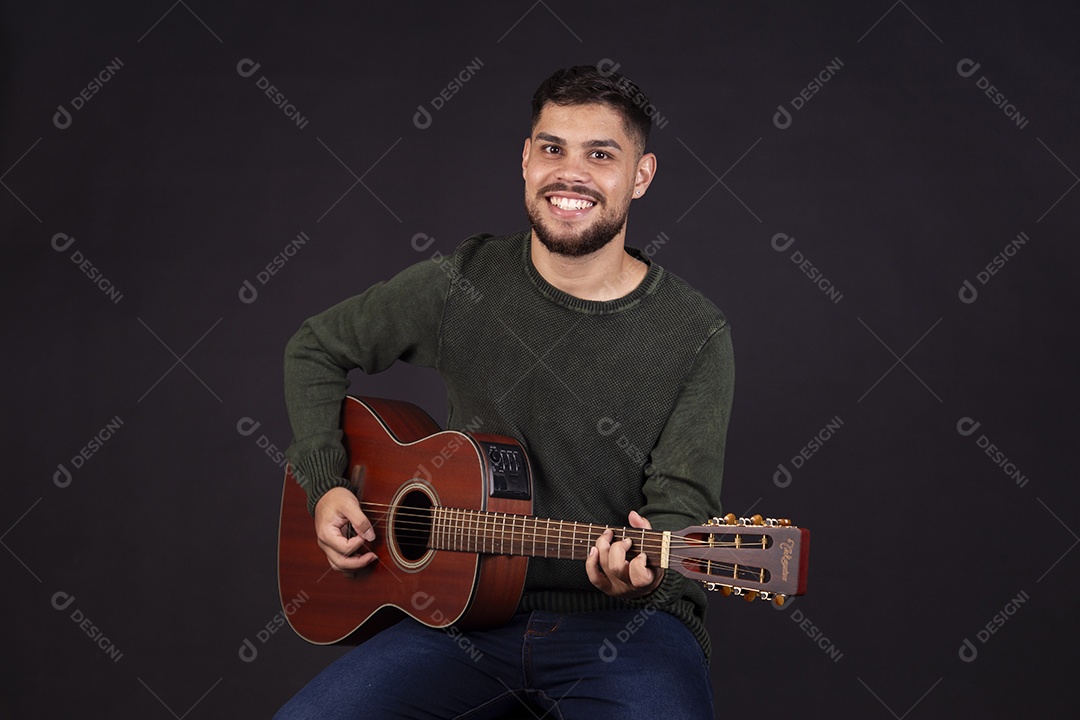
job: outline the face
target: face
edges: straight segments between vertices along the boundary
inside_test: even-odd
[[[596,252],[617,237],[624,238],[626,221],[631,200],[644,194],[655,172],[655,158],[651,153],[640,156],[636,142],[627,132],[621,114],[607,106],[598,104],[563,106],[548,104],[543,109],[530,138],[525,141],[522,160],[526,210],[535,235],[550,252],[576,258]]]

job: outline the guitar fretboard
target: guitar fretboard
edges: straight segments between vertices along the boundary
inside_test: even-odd
[[[633,528],[615,527],[510,514],[439,507],[433,510],[431,533],[428,545],[435,549],[502,555],[515,555],[575,560],[584,560],[599,535],[610,528],[614,532],[614,541],[629,538],[633,543],[627,557],[645,552],[649,567],[660,567],[664,536],[662,532]]]

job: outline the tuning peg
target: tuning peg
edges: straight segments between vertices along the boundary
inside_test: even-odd
[[[773,602],[778,608],[784,605],[786,599],[786,595],[782,594],[778,594],[773,598]]]
[[[723,520],[724,524],[729,525],[735,525],[737,522],[736,516],[732,513],[729,513],[724,516]]]
[[[758,597],[758,592],[753,590],[748,590],[744,596],[744,599],[748,602],[752,602]]]
[[[720,586],[719,589],[720,593],[725,597],[730,597],[733,591],[731,587],[727,586]]]
[[[760,514],[754,514],[750,519],[752,524],[756,526],[760,526],[764,525],[764,520]]]

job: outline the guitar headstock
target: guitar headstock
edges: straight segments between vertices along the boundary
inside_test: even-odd
[[[756,599],[770,600],[781,606],[787,596],[805,594],[810,533],[807,529],[796,527],[787,519],[764,518],[758,514],[748,518],[736,518],[732,513],[722,518],[714,518],[704,525],[689,527],[672,534],[668,566],[689,578],[700,582],[709,590],[719,591],[723,594],[742,596],[748,601]]]

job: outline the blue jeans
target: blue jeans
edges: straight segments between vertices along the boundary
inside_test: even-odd
[[[673,720],[712,720],[712,691],[706,662],[699,644],[681,622],[666,612],[648,609],[559,614],[543,611],[517,614],[505,627],[482,631],[435,630],[408,619],[376,635],[326,668],[279,711],[278,720],[394,718],[482,720],[514,716],[561,719],[662,718]]]

